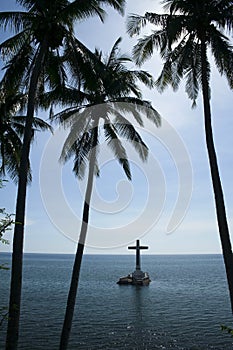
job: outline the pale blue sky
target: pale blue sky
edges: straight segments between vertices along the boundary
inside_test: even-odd
[[[86,248],[86,253],[127,253],[127,243],[133,241],[143,234],[142,242],[150,247],[147,253],[160,254],[197,253],[221,253],[216,221],[213,197],[204,138],[202,103],[199,97],[197,109],[191,110],[191,102],[187,98],[181,86],[176,94],[168,88],[162,96],[156,91],[143,90],[144,98],[150,100],[164,119],[161,130],[157,130],[151,125],[146,126],[143,136],[151,150],[151,156],[147,165],[141,164],[135,157],[132,161],[133,182],[128,184],[119,165],[111,160],[101,168],[101,176],[97,181],[97,192],[93,198],[93,208],[91,212],[91,226],[88,236],[89,245],[96,248]],[[38,134],[31,153],[33,173],[33,182],[29,187],[27,201],[27,224],[25,230],[25,252],[75,253],[76,244],[64,235],[78,234],[80,228],[74,223],[63,216],[64,212],[61,203],[57,201],[52,185],[46,188],[39,178],[39,172],[48,166],[48,183],[53,184],[53,178],[60,181],[59,174],[50,168],[42,156],[53,155],[50,147],[44,147],[49,139],[51,143],[50,134]],[[213,69],[212,84],[212,109],[214,133],[230,228],[232,230],[233,193],[232,182],[233,174],[232,161],[233,157],[232,136],[233,129],[232,120],[232,93],[229,89],[225,80]],[[77,36],[90,48],[98,47],[107,53],[117,38],[122,35],[122,52],[130,52],[135,41],[127,36],[125,27],[126,15],[130,13],[144,14],[148,10],[152,12],[160,9],[159,1],[151,0],[144,1],[128,0],[124,19],[112,10],[107,9],[109,15],[103,25],[98,19],[90,19],[77,26]],[[77,216],[77,224],[82,208],[82,194],[86,184],[79,184],[71,172],[71,164],[67,164],[62,170],[61,180],[64,197],[72,213]],[[179,189],[178,172],[182,172],[182,191],[188,194],[191,185],[193,186],[190,204],[183,220],[173,233],[167,234],[167,226],[177,199]],[[9,181],[5,189],[1,190],[0,207],[6,207],[9,212],[14,212],[16,187]],[[157,77],[162,63],[157,54],[142,67]],[[57,217],[51,219],[51,213],[47,213],[42,200],[41,191],[48,194]],[[183,149],[177,150],[170,145],[174,136],[183,141]],[[0,10],[13,9],[14,0],[1,1]],[[191,164],[194,178],[185,178],[186,171]],[[141,221],[137,221],[136,227],[130,226],[147,208]],[[121,181],[122,191],[117,199],[117,184]],[[58,147],[53,158],[54,164],[59,153]],[[11,244],[8,248],[1,246],[1,250],[11,250]],[[154,200],[147,207],[147,198]],[[59,232],[64,224],[66,232]],[[129,231],[124,235],[124,229],[129,226]],[[190,158],[189,165],[187,162],[186,151]],[[6,236],[11,242],[11,232]],[[154,225],[147,233],[148,225]],[[98,248],[105,246],[105,250]],[[149,181],[149,189],[146,182]]]

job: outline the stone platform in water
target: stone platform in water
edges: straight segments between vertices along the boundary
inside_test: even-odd
[[[126,285],[130,285],[128,284],[135,285],[148,285],[151,281],[147,272],[143,272],[141,269],[140,264],[140,250],[143,249],[148,249],[148,247],[142,246],[141,247],[138,239],[136,242],[136,246],[130,247],[127,248],[130,249],[135,249],[136,251],[136,270],[132,273],[124,277],[121,277],[117,283],[117,284]]]
[[[147,272],[137,270],[132,273],[124,277],[121,277],[117,283],[117,284],[126,285],[130,285],[128,284],[135,285],[149,285],[149,284],[151,281]]]

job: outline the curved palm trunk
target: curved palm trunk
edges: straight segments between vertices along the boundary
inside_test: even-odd
[[[217,218],[220,237],[227,279],[230,297],[231,307],[233,314],[233,258],[232,249],[229,232],[226,213],[224,201],[224,197],[218,167],[217,158],[215,150],[211,121],[211,116],[208,78],[206,73],[207,71],[207,61],[206,44],[204,39],[201,44],[202,66],[202,89],[204,108],[205,127],[206,139],[206,143],[208,152],[209,162],[214,193]]]
[[[68,343],[71,330],[74,311],[77,292],[82,261],[83,253],[86,237],[88,227],[90,203],[93,186],[94,172],[96,155],[96,151],[95,146],[92,150],[90,159],[87,186],[85,196],[85,200],[83,210],[83,215],[81,228],[80,235],[73,267],[72,275],[68,297],[64,321],[61,335],[60,342],[59,350],[66,350],[68,346]],[[96,133],[96,140],[97,138],[97,131]]]
[[[20,309],[21,298],[22,280],[23,254],[24,228],[27,185],[27,178],[29,162],[29,158],[32,130],[32,125],[34,113],[35,101],[38,80],[45,54],[44,55],[47,44],[45,40],[38,53],[31,78],[29,90],[27,113],[22,150],[19,172],[18,187],[16,206],[15,225],[14,231],[13,248],[12,258],[11,275],[10,295],[9,304],[9,313],[7,330],[6,345],[5,350],[17,350],[19,329]]]

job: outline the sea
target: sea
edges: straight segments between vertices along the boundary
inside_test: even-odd
[[[233,339],[231,335],[221,329],[221,324],[229,327],[233,325],[222,255],[142,255],[142,270],[149,273],[152,282],[147,286],[117,285],[118,278],[133,271],[135,267],[135,257],[131,255],[84,255],[72,329],[69,345],[69,349],[87,349],[91,350],[104,349],[127,349],[131,350],[160,349],[204,350],[209,349],[228,350],[233,348]],[[18,349],[29,350],[57,350],[61,331],[74,258],[72,255],[38,254],[24,254],[24,260],[22,302],[19,344]],[[0,308],[6,306],[9,293],[10,270],[0,270]],[[0,349],[4,349],[6,322],[3,322],[0,328]],[[10,268],[10,255],[6,253],[0,253],[0,264],[8,263]]]

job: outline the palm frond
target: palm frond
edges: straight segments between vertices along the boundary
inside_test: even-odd
[[[199,89],[199,83],[197,78],[197,74],[195,74],[195,68],[191,69],[190,70],[186,76],[186,81],[185,90],[189,98],[193,101],[192,108],[196,107],[196,100],[198,95]]]
[[[138,125],[143,126],[144,124],[143,119],[143,115],[142,111],[140,111],[137,104],[136,105],[136,100],[142,101],[139,99],[127,97],[129,98],[123,97],[121,98],[120,98],[115,101],[111,101],[111,107],[108,114],[111,114],[117,117],[119,115],[117,114],[124,115],[126,118],[130,115],[132,115],[138,124]]]
[[[40,106],[46,109],[53,104],[53,106],[66,107],[65,110],[56,113],[55,115],[51,116],[51,118],[63,121],[65,114],[67,119],[75,113],[79,113],[80,109],[81,108],[88,104],[89,95],[81,91],[74,88],[70,88],[65,86],[57,86],[54,90],[44,93],[40,98]],[[66,106],[71,106],[69,108]]]
[[[155,83],[158,90],[161,93],[170,85],[172,84],[172,63],[170,59],[167,59],[163,66],[162,70],[160,74]]]
[[[0,12],[0,28],[1,26],[3,30],[5,30],[9,29],[10,31],[14,31],[17,33],[25,28],[25,26],[27,26],[31,16],[29,13],[25,12],[19,12],[21,11],[17,12]]]
[[[115,116],[115,120],[110,124],[114,126],[115,133],[131,143],[141,159],[144,161],[147,159],[148,151],[148,149],[146,145],[136,130],[132,123],[129,122],[129,120],[122,116],[122,114],[115,110],[113,112]],[[110,125],[109,119],[110,118],[106,118],[107,121]]]
[[[85,172],[89,159],[89,155],[92,148],[91,147],[91,137],[90,133],[84,133],[82,137],[74,143],[72,149],[74,156],[73,167],[73,171],[77,177],[81,180],[84,178]],[[71,153],[66,155],[70,157],[73,154]]]
[[[117,130],[117,133],[124,138],[129,141],[138,154],[142,161],[146,161],[148,156],[148,148],[137,131],[136,130],[132,125],[123,123],[116,123],[114,124]]]
[[[35,7],[35,0],[16,0],[16,2],[20,4],[22,6],[28,10],[30,10],[34,5]]]
[[[65,7],[60,13],[60,17],[62,17],[62,18],[70,21],[87,19],[88,18],[97,15],[103,23],[106,13],[104,9],[100,6],[99,1],[93,0],[86,1],[84,0],[75,0]]]
[[[196,106],[196,100],[198,95],[199,89],[202,83],[201,80],[201,69],[202,65],[201,60],[201,49],[200,44],[194,43],[191,57],[190,58],[189,69],[187,69],[186,77],[186,83],[185,90],[188,96],[193,102],[192,108]],[[208,72],[207,71],[207,76],[209,76]]]
[[[156,26],[161,27],[163,28],[167,26],[167,23],[170,16],[167,14],[160,14],[148,12],[146,12],[145,15],[146,20],[150,23],[155,25]]]
[[[155,48],[157,48],[161,49],[162,54],[165,49],[166,49],[167,41],[166,31],[164,30],[160,30],[156,31],[153,31],[153,33],[149,35],[144,36],[144,37],[139,39],[137,44],[134,46],[133,51],[133,57],[137,65],[142,65],[146,60],[152,56]]]
[[[8,91],[15,91],[15,89],[25,90],[27,86],[27,79],[32,59],[34,52],[34,48],[29,45],[25,44],[10,60],[5,67],[4,66],[5,72],[2,81],[7,88]]]
[[[124,97],[120,98],[117,98],[117,100],[111,102],[113,106],[113,107],[110,112],[114,114],[114,110],[122,114],[126,115],[130,113],[134,118],[140,126],[143,126],[143,116],[144,116],[158,127],[161,125],[161,117],[159,113],[151,104],[151,102],[133,97]]]
[[[127,23],[127,32],[130,36],[137,35],[140,33],[142,28],[146,26],[148,22],[146,17],[145,16],[141,16],[134,14],[132,14],[128,16]]]
[[[81,145],[85,144],[85,142],[89,142],[90,144],[90,132],[92,128],[91,123],[91,117],[89,112],[85,110],[82,112],[77,114],[73,113],[72,118],[70,118],[70,115],[68,120],[66,120],[66,116],[64,112],[62,117],[64,121],[63,126],[66,128],[70,128],[70,131],[68,137],[67,137],[62,149],[61,156],[61,160],[66,162],[71,156],[73,153],[73,146],[77,140],[81,139],[82,141]]]
[[[22,141],[20,136],[18,132],[11,127],[8,127],[5,132],[1,137],[0,141],[1,145],[0,150],[0,158],[1,160],[0,173],[4,175],[8,173],[11,179],[17,184],[18,178],[20,161],[22,146]],[[29,160],[28,159],[28,164],[27,179],[29,183],[32,179],[32,178]]]
[[[117,54],[119,51],[119,44],[121,43],[122,39],[123,38],[119,37],[114,44],[112,48],[108,57],[108,59],[106,63],[106,66],[109,67],[113,64],[115,65],[116,61]]]
[[[42,119],[37,117],[34,117],[33,120],[33,128],[34,132],[37,131],[44,131],[49,130],[47,131],[53,132],[53,129],[51,125]]]
[[[97,162],[98,130],[98,126],[89,127],[88,131],[83,132],[79,138],[73,142],[69,149],[64,146],[62,151],[61,160],[66,161],[72,156],[74,156],[74,161],[73,170],[75,174],[79,179],[83,179],[87,165],[90,161],[95,163],[90,166],[94,166],[95,169],[94,172],[97,177],[99,174]],[[93,160],[93,154],[95,155]]]
[[[26,30],[25,30],[6,40],[0,44],[0,52],[4,60],[7,59],[7,60],[14,59],[17,54],[18,56],[20,52],[24,51],[27,46],[28,49],[30,42],[30,33]]]
[[[142,70],[139,70],[135,71],[131,71],[131,74],[139,81],[143,83],[146,87],[150,88],[150,89],[155,87],[155,83],[154,79],[151,74],[146,71]]]
[[[105,123],[104,126],[104,131],[107,143],[110,148],[113,152],[115,157],[123,168],[126,175],[129,180],[131,180],[131,174],[129,162],[127,158],[127,154],[125,149],[118,137],[116,131],[115,126],[109,123]]]
[[[105,6],[110,6],[120,13],[122,15],[124,15],[124,9],[126,2],[126,0],[101,0],[100,2]]]
[[[210,40],[211,51],[212,51],[215,61],[215,63],[220,73],[225,75],[227,79],[228,83],[231,88],[233,88],[233,47],[225,36],[215,28],[212,28],[212,30]]]
[[[44,67],[43,66],[44,74],[44,80],[48,85],[49,89],[54,89],[65,86],[65,84],[67,80],[68,79],[63,61],[64,60],[60,57],[59,52],[54,53],[53,51],[49,51],[47,55]]]

